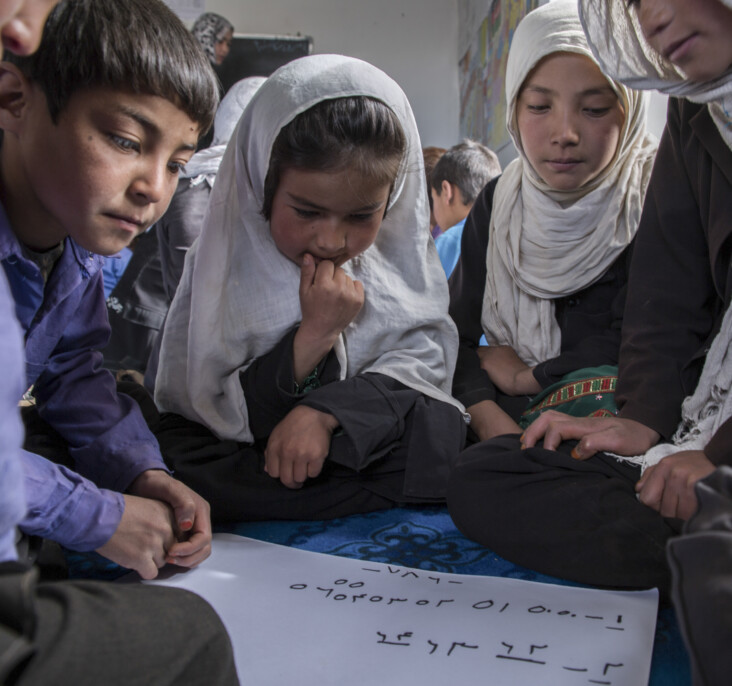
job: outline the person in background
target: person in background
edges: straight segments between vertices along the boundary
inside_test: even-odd
[[[230,47],[234,32],[234,26],[224,16],[211,12],[206,12],[198,17],[192,27],[191,32],[201,46],[208,57],[212,65],[221,65],[229,54]]]
[[[430,233],[434,239],[442,232],[441,228],[437,225],[433,210],[432,197],[430,192],[431,184],[430,179],[432,171],[442,155],[446,152],[445,148],[434,146],[427,146],[422,149],[425,172],[428,192],[428,196],[430,211]]]
[[[494,152],[478,142],[466,139],[445,152],[437,163],[430,176],[430,189],[433,211],[437,223],[444,231],[435,238],[435,244],[447,277],[451,275],[460,255],[460,248],[464,224],[478,194],[490,180],[500,175],[501,169],[498,159]]]

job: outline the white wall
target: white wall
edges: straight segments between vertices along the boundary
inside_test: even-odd
[[[457,0],[246,0],[207,0],[205,10],[220,13],[234,24],[236,33],[287,35],[301,34],[313,37],[313,53],[339,53],[361,58],[382,69],[398,82],[407,95],[413,108],[423,145],[451,146],[459,140],[459,105],[457,39],[458,21]]]

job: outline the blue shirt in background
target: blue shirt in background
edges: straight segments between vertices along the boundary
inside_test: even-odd
[[[107,256],[102,269],[103,273],[104,291],[105,299],[109,297],[112,291],[117,284],[125,270],[134,252],[128,248],[125,248],[115,255]]]
[[[435,245],[447,278],[451,276],[460,256],[461,240],[466,217],[462,220],[438,236],[435,240]]]

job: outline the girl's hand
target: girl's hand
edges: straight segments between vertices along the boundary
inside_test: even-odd
[[[503,393],[513,396],[531,394],[536,394],[542,390],[540,385],[533,375],[532,369],[521,360],[511,346],[480,346],[477,350],[481,366],[488,374],[491,380]]]
[[[664,458],[656,465],[648,467],[635,487],[641,502],[657,511],[664,517],[672,517],[686,520],[696,512],[698,504],[694,488],[696,482],[710,474],[716,468],[702,451],[682,451]]]
[[[659,441],[660,437],[658,433],[637,421],[615,417],[593,418],[589,417],[577,418],[550,409],[539,416],[522,435],[522,445],[526,448],[532,447],[543,438],[544,449],[555,450],[565,440],[579,440],[571,454],[576,459],[588,459],[596,453],[602,451],[628,456],[643,454]]]
[[[295,380],[299,385],[310,374],[320,361],[330,350],[341,333],[356,316],[364,304],[364,291],[361,282],[352,280],[341,267],[336,267],[332,261],[324,260],[316,265],[312,255],[305,254],[301,268],[301,276],[299,293],[302,313],[302,320],[293,344],[293,355]]]
[[[272,478],[279,478],[282,483],[289,488],[301,488],[307,478],[312,478],[318,475],[329,452],[332,433],[338,427],[338,422],[334,416],[303,405],[298,405],[290,411],[271,433],[265,451],[265,470]]]

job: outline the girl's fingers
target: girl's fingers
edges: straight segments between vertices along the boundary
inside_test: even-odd
[[[316,272],[316,266],[313,257],[309,254],[305,254],[301,265],[300,286],[300,291],[301,295],[307,288],[313,284],[314,279]]]

